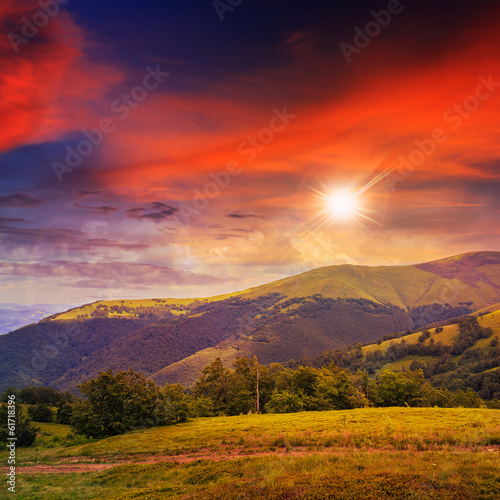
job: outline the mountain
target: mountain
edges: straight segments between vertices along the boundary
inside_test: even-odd
[[[58,312],[71,306],[67,305],[55,304],[36,304],[29,306],[7,303],[0,303],[0,334],[4,334],[22,327],[31,323],[35,323],[48,316]]]
[[[354,356],[348,353],[342,355],[343,361],[356,360],[349,368],[355,371],[359,368],[363,368],[372,374],[388,369],[393,371],[422,369],[425,377],[436,387],[444,387],[450,390],[465,390],[469,388],[477,392],[480,397],[487,400],[500,400],[500,304],[495,304],[461,320],[453,320],[451,324],[436,328],[430,328],[423,332],[416,333],[366,346],[361,349],[362,356]],[[363,366],[356,366],[360,361]]]
[[[0,337],[1,366],[0,371],[0,390],[12,384],[19,387],[36,383],[51,385],[57,388],[75,390],[77,384],[108,368],[140,370],[160,383],[179,382],[189,386],[195,381],[202,368],[219,356],[229,365],[238,355],[257,356],[261,363],[284,362],[356,343],[370,343],[385,335],[421,327],[471,313],[500,302],[500,252],[475,252],[412,266],[388,266],[376,267],[345,265],[325,267],[233,294],[201,299],[163,299],[98,301],[59,313]]]

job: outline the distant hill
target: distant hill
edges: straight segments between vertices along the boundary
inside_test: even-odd
[[[35,304],[30,306],[8,303],[0,303],[0,334],[5,334],[32,323],[35,323],[48,316],[70,307],[69,305],[56,304]]]
[[[229,365],[238,355],[257,356],[261,363],[282,362],[307,356],[316,356],[325,350],[343,347],[357,342],[370,343],[385,335],[419,328],[486,308],[500,302],[500,252],[474,252],[420,265],[375,267],[347,265],[325,267],[233,294],[203,299],[162,299],[101,301],[68,310],[0,337],[1,366],[0,371],[0,390],[12,384],[19,387],[36,383],[51,385],[57,388],[74,390],[77,384],[108,368],[140,370],[160,383],[173,382],[192,384],[204,366],[219,356]]]

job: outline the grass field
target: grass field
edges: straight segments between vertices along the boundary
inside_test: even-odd
[[[37,439],[36,447],[18,450],[18,498],[23,499],[207,499],[429,499],[500,499],[500,410],[419,408],[374,408],[332,412],[308,412],[280,415],[252,415],[197,419],[179,425],[133,432],[126,435],[70,446],[69,427],[42,423],[43,436]],[[6,464],[6,452],[1,452],[0,463]]]

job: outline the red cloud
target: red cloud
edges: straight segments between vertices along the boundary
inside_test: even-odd
[[[255,75],[253,79],[270,83],[258,87],[261,103],[256,107],[253,87],[242,82],[221,84],[228,97],[223,99],[211,95],[151,95],[109,140],[104,147],[108,167],[97,174],[107,189],[143,201],[155,196],[161,199],[187,201],[193,197],[193,187],[202,188],[210,179],[210,173],[224,169],[229,160],[241,163],[244,181],[237,179],[216,198],[230,213],[234,199],[242,200],[249,211],[255,211],[266,205],[270,211],[277,202],[290,203],[290,184],[269,181],[272,176],[282,176],[285,183],[291,178],[296,185],[315,177],[342,181],[357,180],[362,183],[397,160],[400,155],[406,158],[419,147],[415,141],[428,141],[435,129],[441,129],[446,137],[412,174],[412,181],[437,181],[452,178],[456,180],[499,178],[499,169],[483,168],[500,158],[498,117],[500,113],[500,87],[490,86],[488,98],[480,101],[477,109],[463,117],[456,128],[459,105],[473,105],[469,97],[475,94],[482,78],[500,83],[500,59],[496,26],[488,20],[479,19],[466,31],[457,34],[452,49],[441,50],[435,59],[426,59],[415,46],[410,61],[405,61],[399,48],[379,38],[351,66],[329,67],[331,55],[298,51],[291,65]],[[285,106],[298,117],[250,162],[238,152],[238,145],[267,125],[274,107]],[[287,100],[289,83],[294,90],[294,99]],[[304,67],[315,75],[314,89],[309,75]],[[414,201],[421,203],[420,191]],[[262,94],[262,88],[268,89],[268,95]]]
[[[0,128],[0,152],[24,143],[52,139],[75,128],[90,126],[97,120],[92,117],[82,100],[100,98],[102,91],[120,80],[120,74],[115,70],[90,64],[86,59],[82,50],[85,43],[84,34],[63,8],[42,27],[37,28],[37,35],[26,39],[25,20],[31,21],[37,13],[43,12],[37,1],[3,0],[0,6],[0,31],[8,36],[0,36],[0,63],[2,67],[0,78],[0,113],[2,117]],[[21,36],[27,43],[16,44]]]

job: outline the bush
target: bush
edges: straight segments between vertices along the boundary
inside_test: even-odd
[[[419,335],[418,342],[421,343],[425,342],[425,340],[431,336],[431,332],[428,330],[424,330],[420,336]]]

